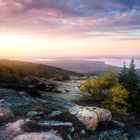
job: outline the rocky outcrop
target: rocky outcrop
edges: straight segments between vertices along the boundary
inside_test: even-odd
[[[69,100],[60,98],[60,96],[49,96],[45,99],[31,97],[28,93],[13,91],[15,90],[1,89],[0,90],[0,140],[58,140],[62,140],[62,136],[65,139],[76,139],[91,140],[95,139],[100,140],[106,140],[110,139],[115,140],[128,140],[126,139],[135,140],[139,140],[140,136],[139,135],[139,131],[129,126],[129,128],[127,125],[117,121],[112,121],[109,126],[108,130],[104,130],[102,126],[98,127],[100,123],[107,123],[111,120],[112,116],[111,117],[111,112],[105,109],[96,107],[89,107],[79,106],[75,103],[74,103]],[[55,130],[61,137],[57,136],[55,133],[47,132],[45,131],[50,131]],[[102,129],[98,129],[92,133],[97,127]],[[72,94],[70,90],[68,94]],[[25,118],[23,119],[18,119],[20,118]],[[31,118],[29,119],[24,119],[26,118]],[[9,123],[12,121],[14,123]],[[14,120],[18,120],[14,122]],[[128,127],[130,130],[128,131]]]
[[[48,92],[52,92],[61,93],[65,92],[65,91],[61,86],[63,82],[60,82],[52,80],[47,80],[43,78],[41,78],[29,76],[29,77],[24,78],[24,83],[30,87],[35,87],[36,89]]]
[[[14,115],[13,111],[7,108],[0,108],[0,124],[4,122],[8,122],[13,120],[14,119]]]
[[[87,107],[79,106],[73,102],[69,101],[69,100],[51,96],[47,96],[47,98],[45,99],[34,98],[27,94],[21,94],[21,92],[19,92],[12,90],[4,89],[0,89],[0,98],[3,102],[0,102],[0,108],[5,108],[3,109],[9,108],[5,111],[5,115],[9,118],[6,119],[13,118],[11,109],[12,110],[13,110],[15,117],[16,122],[12,123],[9,123],[5,125],[0,127],[0,140],[10,140],[18,135],[20,135],[26,132],[31,132],[29,133],[37,132],[44,132],[52,130],[57,130],[62,137],[63,135],[63,138],[67,137],[71,138],[83,136],[86,132],[88,128],[88,130],[95,130],[99,124],[105,122],[109,122],[111,119],[111,114],[108,110],[94,107]],[[22,119],[24,120],[19,120],[18,121],[19,117],[26,118],[30,118],[30,120]],[[37,134],[38,140],[39,140],[39,135],[40,134],[42,135],[42,133],[40,133],[39,134]],[[29,138],[31,137],[35,138],[35,137],[29,134]],[[25,128],[28,128],[29,131],[26,131]],[[32,123],[29,121],[33,119]],[[22,135],[21,137],[17,137],[19,138],[23,138]],[[9,115],[6,115],[6,111],[7,113]],[[70,131],[73,130],[75,131]]]
[[[62,138],[54,133],[50,132],[43,132],[41,133],[26,133],[22,135],[16,137],[12,140],[64,140]]]
[[[10,109],[14,111],[12,112],[19,114],[23,114],[27,113],[30,109],[38,106],[42,104],[41,101],[35,98],[28,96],[24,96],[20,95],[20,91],[19,93],[13,90],[4,89],[0,89],[0,99],[4,100],[2,101],[4,102],[0,102],[0,108],[10,108]]]
[[[105,109],[94,107],[85,107],[79,106],[75,106],[69,110],[70,113],[74,115],[83,123],[84,123],[87,128],[87,129],[94,130],[95,130],[100,123],[108,122],[110,121],[112,117],[111,112]]]
[[[17,122],[9,123],[5,125],[0,128],[0,140],[10,140],[16,136],[21,134],[25,132],[25,128],[27,128],[29,123],[30,123],[30,120],[28,119],[25,120],[23,119],[19,120],[15,121]]]
[[[44,81],[40,79],[36,85],[36,88],[40,90],[48,92],[63,93],[68,93],[73,96],[74,93],[74,95],[77,94],[75,95],[80,96],[79,93],[81,93],[79,88],[81,84],[82,81],[78,82],[79,81],[68,81],[64,82],[60,81],[46,80]]]

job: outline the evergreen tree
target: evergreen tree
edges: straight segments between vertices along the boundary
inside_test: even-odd
[[[123,87],[124,87],[128,90],[126,91],[129,91],[129,95],[127,101],[127,102],[129,106],[129,111],[132,112],[140,112],[140,83],[139,78],[137,74],[135,66],[134,59],[132,58],[129,68],[127,68],[125,62],[118,77],[119,81]]]
[[[127,69],[126,64],[124,61],[123,66],[124,67],[122,67],[118,76],[119,81],[127,90],[128,84],[128,67]]]
[[[140,111],[139,109],[140,105],[140,99],[139,84],[139,78],[136,72],[135,63],[134,64],[134,59],[132,58],[129,69],[128,70],[128,79],[127,83],[128,83],[127,89],[129,92],[130,93],[128,98],[128,102],[130,105],[130,111]]]
[[[139,79],[138,75],[137,75],[135,66],[134,61],[134,59],[132,58],[129,69],[128,70],[128,88],[130,92],[136,91],[138,89]]]

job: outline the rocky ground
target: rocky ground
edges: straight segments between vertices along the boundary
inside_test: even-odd
[[[57,86],[55,89],[55,91],[50,91],[52,92],[46,91],[39,91],[39,92],[42,96],[43,98],[47,98],[48,96],[57,97],[62,98],[60,99],[65,99],[73,101],[78,101],[82,96],[82,94],[79,88],[81,84],[83,81],[84,80],[71,80],[69,81],[61,82],[55,81]],[[59,93],[61,94],[58,94]]]
[[[0,140],[140,140],[140,135],[139,130],[130,125],[118,121],[113,119],[111,112],[105,109],[92,106],[80,106],[73,102],[78,99],[82,96],[80,92],[78,87],[80,86],[80,81],[69,81],[65,82],[49,81],[43,81],[43,82],[39,80],[37,85],[41,98],[33,97],[28,94],[29,93],[7,89],[0,89]]]

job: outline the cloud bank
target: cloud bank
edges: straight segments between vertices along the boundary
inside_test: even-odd
[[[0,0],[0,29],[10,30],[25,31],[30,31],[34,33],[54,35],[58,35],[73,36],[73,35],[81,37],[104,36],[125,36],[129,38],[134,39],[139,38],[140,34],[140,0]],[[133,34],[130,33],[133,31]]]

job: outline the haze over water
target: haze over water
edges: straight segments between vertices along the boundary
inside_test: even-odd
[[[92,59],[84,59],[84,61],[97,61],[104,62],[106,64],[113,66],[122,67],[124,62],[125,62],[127,66],[129,66],[131,59],[132,58],[106,58],[102,57],[104,58]],[[140,59],[135,59],[135,64],[137,69],[140,69]]]

